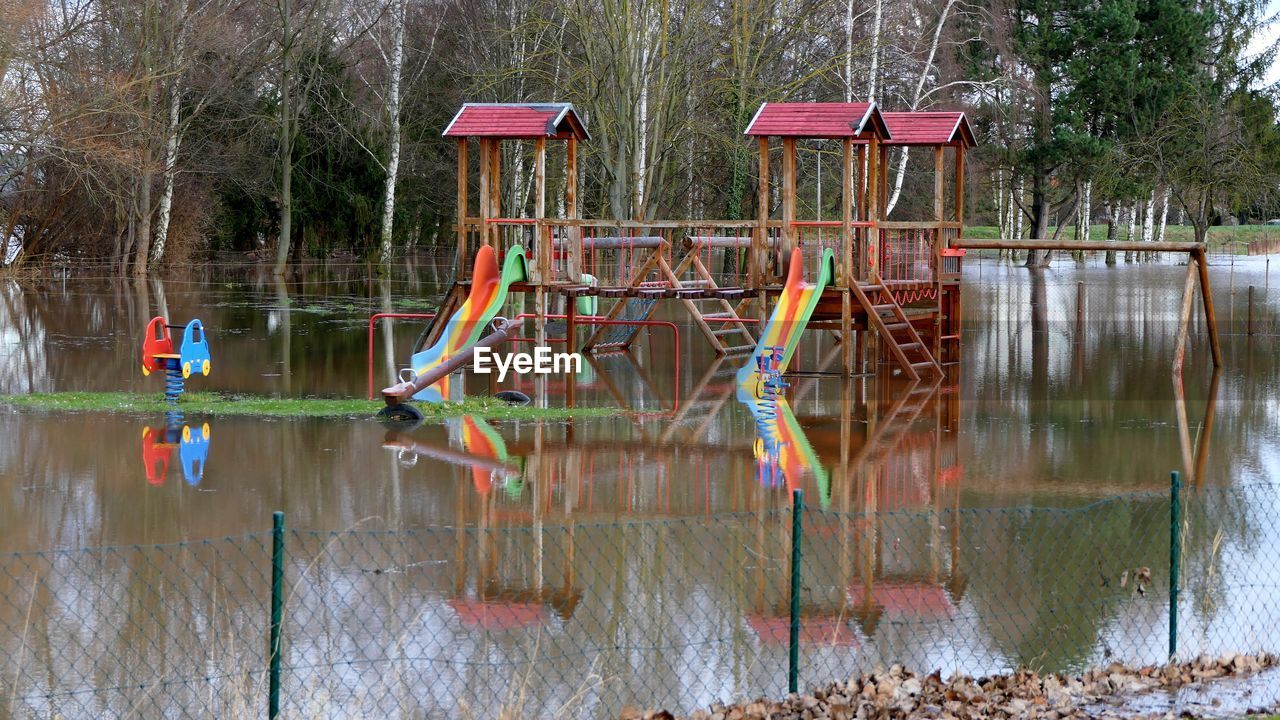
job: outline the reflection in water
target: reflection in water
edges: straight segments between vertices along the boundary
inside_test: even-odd
[[[1116,274],[1066,269],[1008,272],[976,261],[966,278],[964,362],[936,387],[870,377],[847,381],[807,376],[773,393],[771,421],[762,423],[758,403],[735,403],[734,368],[690,342],[677,359],[660,332],[629,354],[597,358],[580,389],[578,404],[626,408],[615,416],[553,423],[458,421],[395,434],[363,421],[219,419],[219,443],[190,446],[209,460],[197,493],[138,482],[136,447],[139,423],[102,415],[0,414],[0,551],[177,542],[263,531],[276,508],[288,513],[290,577],[287,700],[296,715],[456,716],[459,696],[485,717],[524,691],[529,715],[548,715],[568,703],[586,715],[614,715],[624,703],[689,708],[719,699],[785,691],[790,489],[805,490],[801,684],[820,682],[880,663],[978,673],[1017,665],[1069,670],[1114,659],[1162,658],[1167,627],[1168,470],[1180,467],[1196,480],[1186,508],[1183,627],[1187,652],[1246,650],[1261,636],[1280,538],[1280,499],[1266,480],[1280,473],[1280,411],[1270,399],[1280,388],[1274,338],[1225,336],[1228,366],[1210,379],[1206,352],[1190,351],[1184,386],[1166,383],[1177,324],[1158,314],[1177,305],[1179,267],[1141,266]],[[0,656],[37,658],[15,672],[18,716],[119,714],[114,695],[88,707],[47,695],[72,688],[144,684],[262,665],[263,605],[269,538],[258,536],[215,548],[182,546],[159,560],[137,553],[0,556]],[[432,297],[405,306],[409,283],[392,277],[373,289],[344,277],[309,276],[285,286],[270,279],[148,289],[144,319],[164,297],[174,315],[208,319],[224,362],[208,383],[219,390],[354,396],[363,392],[366,312],[421,309]],[[137,376],[137,288],[126,285],[83,291],[5,286],[0,382],[8,389],[147,389]],[[174,434],[151,429],[149,474],[173,457]],[[834,351],[818,333],[800,352],[819,370]],[[1073,309],[1079,280],[1090,282],[1089,319],[1081,326]],[[85,649],[133,672],[95,673]],[[420,328],[398,322],[392,349],[408,347]],[[1127,581],[1142,566],[1154,577],[1141,594]],[[785,480],[779,487],[760,483],[762,460]],[[211,693],[228,698],[238,682],[224,678]]]
[[[181,415],[176,415],[162,428],[143,427],[142,436],[142,456],[147,482],[154,486],[162,485],[167,477],[169,463],[174,450],[178,450],[181,472],[186,483],[191,486],[198,486],[203,478],[210,445],[210,425],[206,422],[199,426],[181,424]]]

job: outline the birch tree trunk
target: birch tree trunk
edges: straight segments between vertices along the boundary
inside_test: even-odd
[[[406,0],[392,0],[393,43],[389,66],[389,87],[387,103],[390,149],[386,173],[382,220],[380,261],[385,265],[391,261],[393,241],[394,219],[396,187],[401,146],[400,137],[401,84],[406,8]]]
[[[854,0],[847,0],[845,18],[845,102],[850,104],[853,100],[854,87],[852,74],[853,70],[853,61],[854,15]]]
[[[1081,218],[1081,240],[1087,242],[1091,240],[1092,197],[1092,181],[1088,180],[1083,183],[1082,201],[1080,214]]]
[[[871,51],[871,61],[868,82],[868,91],[867,102],[874,102],[877,89],[877,77],[879,69],[879,58],[881,42],[883,6],[883,0],[875,0],[875,8],[873,24]]]
[[[1133,241],[1135,238],[1135,234],[1137,230],[1138,213],[1139,205],[1135,202],[1128,210],[1129,215],[1128,219],[1126,241]],[[1133,261],[1133,251],[1126,250],[1124,258],[1126,263]]]
[[[155,237],[150,254],[150,260],[153,265],[158,263],[163,259],[171,217],[173,195],[176,182],[177,166],[177,158],[180,141],[179,121],[182,90],[180,79],[175,78],[171,86],[166,144],[166,153],[162,179],[163,188],[159,204]],[[181,43],[179,43],[179,55],[181,52]]]
[[[1160,218],[1158,227],[1157,242],[1165,242],[1169,205],[1169,194],[1167,186],[1161,188],[1161,205]]]
[[[924,86],[932,70],[940,42],[940,38],[950,12],[957,0],[948,0],[941,12],[934,31],[927,57],[918,77],[909,109],[913,111],[917,110],[923,94]],[[910,151],[909,147],[902,147],[900,151],[900,160],[895,179],[893,191],[884,211],[884,217],[888,217],[898,202],[906,174]],[[880,6],[878,1],[877,8],[878,13]]]
[[[1156,192],[1154,188],[1148,198],[1145,210],[1143,217],[1144,221],[1142,235],[1143,242],[1152,242],[1154,234],[1154,224],[1155,200]]]

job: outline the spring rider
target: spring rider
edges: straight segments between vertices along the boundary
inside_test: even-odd
[[[759,379],[756,420],[759,434],[754,450],[758,463],[758,478],[762,485],[770,487],[781,486],[784,482],[781,464],[782,451],[786,445],[778,426],[777,405],[783,391],[788,385],[782,377],[781,364],[785,349],[781,346],[766,347],[757,359]]]
[[[174,353],[170,329],[181,327],[168,325],[164,317],[154,317],[147,326],[142,352],[142,366],[144,377],[160,369],[165,372],[165,396],[170,405],[175,405],[184,388],[184,380],[196,372],[207,377],[211,367],[211,359],[207,341],[202,324],[198,319],[191,320],[183,329],[182,341],[178,353]]]
[[[178,448],[185,481],[191,485],[198,485],[202,478],[208,452],[210,432],[208,422],[195,430],[183,423],[183,415],[177,405],[179,396],[183,393],[185,379],[196,373],[207,376],[211,368],[211,359],[207,339],[200,320],[194,318],[185,327],[168,325],[164,317],[154,317],[147,326],[142,351],[142,369],[145,376],[157,371],[165,372],[165,400],[171,408],[165,412],[166,423],[164,428],[144,428],[142,442],[143,459],[148,482],[154,485],[163,484],[172,450]],[[183,332],[179,352],[175,353],[169,330],[181,328]]]

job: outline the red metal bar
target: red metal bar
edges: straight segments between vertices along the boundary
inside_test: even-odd
[[[376,313],[370,317],[368,324],[367,343],[367,365],[368,399],[373,401],[374,395],[373,367],[374,357],[374,340],[375,324],[377,320],[382,319],[404,318],[425,319],[432,319],[436,317],[437,313]]]

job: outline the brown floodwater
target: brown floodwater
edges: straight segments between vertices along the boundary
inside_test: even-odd
[[[288,528],[285,706],[291,716],[486,717],[518,705],[526,715],[607,716],[625,705],[683,708],[786,689],[791,489],[803,489],[806,503],[801,683],[819,682],[884,662],[978,674],[1020,665],[1071,670],[1114,658],[1157,662],[1167,650],[1169,472],[1179,470],[1193,493],[1187,500],[1180,652],[1266,649],[1280,567],[1280,385],[1280,306],[1265,258],[1237,259],[1210,267],[1226,366],[1215,375],[1205,334],[1193,332],[1181,385],[1170,378],[1185,269],[1170,261],[1106,266],[1061,261],[1043,272],[972,258],[965,269],[962,358],[934,388],[869,375],[843,380],[830,336],[805,337],[775,422],[797,430],[780,450],[759,439],[757,418],[733,393],[737,361],[719,361],[677,308],[658,313],[679,325],[679,348],[665,327],[642,333],[633,351],[590,360],[579,380],[578,405],[618,408],[612,416],[553,422],[456,420],[395,432],[369,419],[184,418],[167,432],[164,416],[0,411],[0,658],[0,717],[258,715],[266,629],[271,513],[283,510]],[[312,268],[287,281],[231,269],[132,283],[78,278],[0,287],[0,393],[77,390],[162,392],[159,379],[141,377],[137,349],[150,316],[203,320],[210,339],[214,372],[189,383],[195,389],[291,396],[360,397],[366,393],[367,320],[373,312],[430,312],[441,300],[451,269],[428,261],[370,281],[363,266]],[[374,386],[388,384],[422,329],[418,321],[399,321],[375,337]],[[563,404],[563,379],[551,377],[544,388],[521,378],[501,385]],[[1247,334],[1249,285],[1255,286],[1254,335]],[[1084,283],[1085,313],[1077,314],[1077,284]],[[488,383],[470,378],[469,392],[488,392]]]

